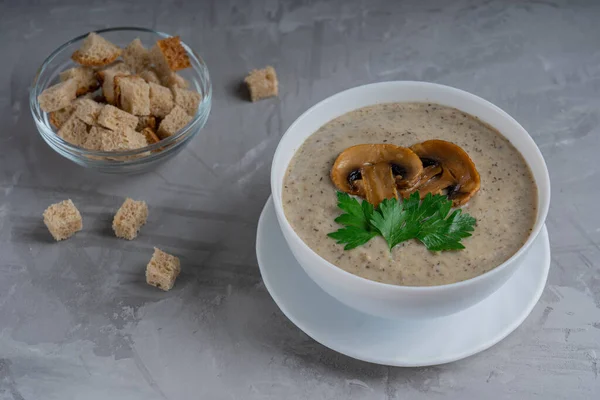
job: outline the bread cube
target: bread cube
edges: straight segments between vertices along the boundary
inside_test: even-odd
[[[56,129],[60,129],[62,126],[69,118],[73,113],[75,109],[75,105],[74,107],[72,103],[65,107],[56,111],[50,112],[48,116],[50,122]]]
[[[98,103],[93,100],[87,98],[83,98],[74,102],[75,108],[74,115],[88,125],[96,125],[99,114],[105,105]]]
[[[148,210],[147,204],[143,201],[136,201],[128,197],[117,212],[114,217],[112,226],[116,237],[132,240],[136,238],[141,227],[147,222]]]
[[[117,46],[92,31],[84,40],[80,48],[73,53],[71,58],[78,63],[85,66],[101,66],[109,64],[116,60],[121,54],[122,50]]]
[[[41,109],[46,112],[52,112],[60,110],[68,106],[75,99],[78,86],[77,80],[70,79],[46,88],[38,97],[38,101]]]
[[[88,132],[88,125],[80,119],[73,113],[61,127],[57,133],[59,137],[72,144],[81,147],[87,138]]]
[[[201,96],[198,92],[177,87],[173,87],[172,90],[173,94],[174,102],[185,110],[189,115],[193,116],[197,113],[199,105],[201,100]]]
[[[96,126],[92,126],[85,140],[81,145],[84,149],[96,151],[102,151],[102,135],[104,131],[107,131],[107,129],[100,127]]]
[[[70,199],[50,205],[44,212],[43,215],[44,222],[50,233],[56,241],[64,240],[70,237],[74,234],[82,229],[82,218],[78,210]]]
[[[251,71],[249,75],[244,80],[248,87],[250,93],[251,101],[254,102],[266,98],[276,96],[278,95],[278,82],[276,73],[273,67],[269,66],[263,69]]]
[[[189,82],[184,78],[175,72],[169,71],[168,74],[161,76],[161,81],[164,86],[171,88],[175,87],[182,88],[189,88]]]
[[[83,142],[82,147],[88,150],[103,151],[111,151],[116,152],[133,150],[144,147],[148,145],[144,134],[129,129],[124,131],[115,131],[101,127],[93,126],[90,130],[85,141]],[[124,158],[118,158],[121,160]]]
[[[162,140],[173,135],[188,124],[192,118],[184,109],[176,105],[172,110],[161,122],[158,129],[157,134]]]
[[[100,84],[97,78],[96,72],[92,68],[86,67],[76,67],[74,68],[68,69],[60,73],[60,77],[61,81],[65,81],[69,79],[73,79],[77,82],[77,86],[76,95],[78,96],[94,91],[99,88]]]
[[[146,69],[148,70],[141,71],[138,75],[148,83],[152,83],[159,84],[161,83],[160,79],[158,75],[155,71],[151,69]]]
[[[138,132],[134,130],[129,130],[127,133],[130,149],[136,149],[148,146],[148,141],[147,143],[146,136],[140,132]],[[149,153],[144,153],[145,156]]]
[[[149,85],[140,77],[131,75],[129,76],[124,76],[118,75],[114,78],[115,88],[115,99],[117,104],[122,110],[135,115],[150,115],[150,102]]]
[[[151,115],[147,115],[149,116],[139,116],[138,119],[138,123],[135,129],[136,131],[141,132],[144,128],[149,128],[155,131],[157,126],[156,118]]]
[[[159,118],[163,118],[170,113],[174,106],[173,95],[169,89],[163,86],[153,83],[149,83],[150,92],[150,114],[154,116]]]
[[[118,99],[115,92],[115,78],[120,77],[131,75],[127,72],[120,72],[112,70],[103,72],[103,76],[102,91],[105,98],[108,103],[112,105],[117,105],[117,101]]]
[[[165,291],[170,290],[174,285],[176,279],[181,271],[180,262],[179,258],[166,253],[157,248],[154,248],[154,253],[146,268],[146,280],[148,284],[156,287]]]
[[[138,123],[138,117],[117,108],[111,105],[105,105],[102,109],[97,119],[99,125],[114,131],[120,130],[124,131],[128,129],[134,130]]]
[[[177,36],[157,41],[151,50],[151,58],[155,65],[162,75],[167,75],[169,71],[176,71],[190,67],[191,65],[189,58],[185,49],[181,44],[180,38]]]
[[[124,61],[118,60],[111,64],[96,70],[96,74],[98,79],[103,83],[107,74],[117,74],[130,75],[132,72],[129,67]]]
[[[114,131],[112,130],[104,130],[100,131],[101,135],[101,151],[111,151],[116,152],[133,150],[147,146],[147,143],[144,135],[129,128]]]
[[[131,71],[135,73],[139,73],[143,71],[149,67],[151,63],[149,51],[144,46],[139,38],[136,38],[125,48],[122,54],[122,58]]]

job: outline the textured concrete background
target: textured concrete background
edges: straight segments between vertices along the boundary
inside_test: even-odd
[[[600,176],[600,2],[594,1],[438,1],[285,1],[152,1],[136,4],[126,1],[72,1],[0,2],[0,368],[0,400],[9,399],[417,399],[434,398],[465,399],[588,399],[600,397],[600,214],[597,210]],[[280,135],[301,112],[320,100],[343,89],[365,83],[401,79],[434,81],[464,89],[498,104],[528,128],[547,159],[553,186],[553,200],[548,220],[553,256],[548,285],[539,304],[522,326],[502,342],[486,352],[449,365],[415,369],[390,368],[356,361],[328,350],[304,335],[281,314],[262,285],[253,251],[257,217],[269,193],[269,164]],[[205,130],[177,158],[142,176],[104,176],[78,167],[54,153],[37,134],[29,112],[26,92],[38,66],[51,50],[72,37],[99,28],[127,25],[145,26],[180,35],[204,57],[213,75],[214,109]],[[53,244],[40,218],[47,204],[71,197],[85,216],[85,229],[69,241]],[[173,291],[164,294],[144,284],[143,270],[155,244],[181,257],[184,270]],[[147,200],[150,207],[149,223],[134,243],[114,239],[110,229],[112,214],[126,196]],[[239,81],[249,69],[270,64],[277,68],[281,86],[281,98],[250,104],[236,95]]]

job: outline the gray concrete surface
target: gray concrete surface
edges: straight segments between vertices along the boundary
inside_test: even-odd
[[[596,1],[361,1],[211,1],[85,2],[74,1],[0,2],[0,374],[0,400],[77,399],[509,399],[591,399],[600,397],[600,216],[597,207],[600,190],[600,3]],[[552,179],[553,199],[548,222],[553,252],[549,282],[540,302],[522,326],[496,347],[462,361],[430,368],[405,369],[366,364],[335,353],[312,341],[282,315],[262,285],[253,249],[258,215],[268,195],[270,160],[280,136],[299,114],[320,100],[343,89],[364,83],[405,79],[433,81],[461,88],[491,100],[514,116],[531,133],[546,158]],[[213,112],[204,132],[175,159],[142,176],[104,176],[78,167],[54,153],[39,137],[30,115],[26,92],[37,67],[52,49],[72,37],[94,29],[125,25],[147,26],[180,35],[203,56],[211,69],[214,86]],[[85,230],[69,241],[53,244],[40,218],[47,204],[71,197],[85,216]],[[146,200],[151,208],[149,222],[137,241],[117,241],[110,232],[111,217],[125,195]],[[143,270],[155,244],[181,257],[184,270],[174,290],[166,294],[145,285]],[[247,70],[268,64],[276,66],[281,84],[281,98],[252,104],[238,97],[237,86]]]

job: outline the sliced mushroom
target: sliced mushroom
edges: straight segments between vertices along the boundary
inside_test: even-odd
[[[465,151],[460,147],[453,143],[441,140],[429,140],[412,146],[411,148],[420,158],[424,167],[419,183],[399,193],[404,197],[406,197],[418,190],[422,199],[427,193],[438,194],[446,194],[456,207],[464,204],[480,189],[480,176],[473,162]]]
[[[385,198],[398,198],[397,187],[412,187],[418,181],[422,171],[422,164],[418,156],[410,149],[390,144],[364,144],[350,147],[342,152],[335,161],[331,171],[331,178],[335,186],[340,190],[350,194],[360,196],[376,206]]]

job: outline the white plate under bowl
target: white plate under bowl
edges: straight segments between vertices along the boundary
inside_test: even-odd
[[[499,342],[519,326],[531,312],[541,295],[547,279],[550,263],[550,250],[547,230],[544,226],[522,265],[502,287],[483,301],[461,312],[440,318],[421,320],[389,320],[367,315],[346,306],[327,294],[312,281],[297,262],[289,249],[278,224],[272,198],[268,199],[258,223],[256,250],[261,274],[267,289],[278,306],[291,321],[314,340],[335,351],[357,359],[383,365],[412,367],[437,365],[462,359],[482,351]]]

